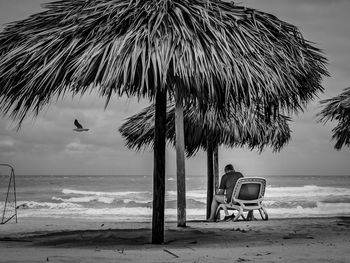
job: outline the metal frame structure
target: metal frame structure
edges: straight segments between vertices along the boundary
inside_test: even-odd
[[[17,224],[17,208],[16,195],[16,191],[15,176],[14,169],[11,165],[7,164],[0,164],[0,166],[4,166],[10,168],[10,176],[9,185],[8,183],[6,198],[4,208],[2,212],[1,220],[0,224],[4,224],[14,218],[14,216]],[[9,192],[11,188],[12,179],[13,181],[14,199],[14,203],[15,211],[14,215],[13,215],[5,220],[4,222],[4,220],[7,204],[8,199],[9,195]]]

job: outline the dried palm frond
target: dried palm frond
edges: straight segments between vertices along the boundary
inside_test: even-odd
[[[260,112],[251,108],[246,108],[236,112],[232,112],[224,117],[217,111],[213,109],[204,115],[197,109],[193,107],[185,106],[184,113],[184,124],[185,146],[188,157],[192,156],[201,148],[207,150],[207,139],[210,138],[210,142],[216,145],[224,145],[230,147],[249,147],[251,150],[256,148],[260,151],[269,146],[277,151],[289,142],[291,132],[289,128],[288,122],[290,118],[283,115],[278,115],[272,120],[267,121],[264,115]],[[126,141],[127,147],[139,150],[142,148],[149,148],[153,149],[154,143],[154,123],[155,109],[154,105],[150,105],[139,113],[129,117],[119,130]],[[175,126],[175,106],[173,102],[169,102],[167,109],[166,129],[167,139],[175,146],[176,141]]]
[[[47,10],[21,21],[9,24],[0,35],[0,111],[14,118],[22,119],[30,112],[38,113],[44,105],[66,93],[83,94],[93,88],[97,89],[100,95],[106,97],[106,106],[113,94],[123,94],[149,97],[153,98],[157,89],[168,89],[171,94],[176,86],[185,97],[203,107],[213,103],[223,110],[228,102],[239,104],[261,103],[265,107],[299,110],[321,90],[321,77],[328,74],[325,66],[326,60],[319,49],[303,38],[298,29],[294,26],[266,13],[234,4],[217,0],[61,0],[44,5]]]
[[[318,115],[319,121],[325,123],[329,121],[335,120],[337,122],[337,126],[331,130],[333,134],[332,137],[336,142],[335,147],[338,151],[345,145],[350,147],[350,87],[345,89],[341,94],[332,98],[321,101],[324,106],[322,110]]]

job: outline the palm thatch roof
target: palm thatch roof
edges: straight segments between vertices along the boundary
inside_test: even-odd
[[[44,105],[68,92],[75,94],[83,94],[93,88],[97,89],[100,95],[106,97],[106,106],[113,94],[120,94],[154,97],[157,89],[167,89],[171,93],[175,86],[180,89],[182,94],[202,106],[207,103],[217,103],[224,108],[226,102],[231,101],[237,104],[253,102],[299,110],[321,90],[321,77],[328,74],[325,68],[326,61],[320,50],[304,39],[296,27],[269,14],[232,3],[214,0],[61,0],[43,5],[47,10],[20,21],[9,24],[0,35],[0,111],[14,118],[22,119],[30,112],[38,113]]]
[[[335,147],[338,151],[345,145],[350,147],[350,87],[348,87],[339,95],[332,98],[321,101],[324,106],[322,110],[318,115],[319,121],[324,122],[335,120],[337,123],[336,127],[332,129],[332,134],[333,132],[332,139],[336,140]]]
[[[266,147],[272,147],[276,152],[288,143],[291,133],[288,123],[291,119],[283,115],[277,115],[273,121],[267,120],[261,112],[247,108],[237,111],[232,111],[224,117],[217,111],[213,109],[204,115],[195,108],[187,106],[184,110],[184,123],[185,147],[188,157],[192,156],[201,148],[207,150],[207,137],[215,145],[224,145],[230,147],[241,147],[245,146],[251,149],[257,148],[260,152]],[[155,108],[153,104],[144,109],[139,113],[129,117],[123,125],[119,129],[126,142],[127,147],[139,150],[142,148],[153,148],[154,144],[154,124]],[[166,132],[168,140],[175,146],[176,137],[175,132],[175,106],[173,102],[169,102],[167,107]]]

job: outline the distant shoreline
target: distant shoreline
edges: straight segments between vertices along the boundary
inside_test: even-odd
[[[147,221],[135,221],[129,220],[121,221],[115,220],[108,218],[109,219],[97,218],[83,218],[49,217],[23,217],[18,219],[18,224],[20,221],[29,222],[35,221],[44,222],[55,221],[53,222],[62,221],[72,221],[83,222],[85,221],[90,222],[90,221],[98,223],[99,222],[108,222],[116,224],[151,224],[152,222],[151,220]],[[338,215],[334,216],[328,216],[306,217],[280,218],[269,218],[268,222],[269,221],[279,221],[300,220],[326,220],[339,219],[350,220],[350,215],[344,215],[340,216]],[[186,220],[187,223],[206,223],[206,219],[192,219],[190,220]],[[165,223],[168,224],[177,224],[177,220],[166,220]],[[258,222],[262,221],[260,215],[256,214],[257,220],[253,222]],[[236,222],[231,223],[244,223],[243,219]],[[226,222],[221,222],[219,221],[211,224],[221,224]],[[9,224],[16,224],[12,218]]]
[[[112,176],[121,176],[142,177],[150,177],[150,178],[154,175],[150,174],[134,174],[130,175],[124,174],[16,174],[16,176],[64,176],[68,177],[73,176],[88,176],[86,177],[93,176],[102,176],[100,177],[107,176],[105,177]],[[246,175],[246,177],[280,177],[278,176],[284,177],[282,176],[290,177],[294,177],[319,176],[329,176],[346,177],[350,176],[350,174],[339,174],[341,175],[333,174],[297,174],[299,175],[291,174],[271,174],[267,175]],[[186,174],[186,176],[192,177],[199,177],[206,176],[206,174]],[[167,173],[166,178],[170,178],[171,177],[176,178],[176,174],[168,174]],[[220,176],[222,175],[221,173]]]

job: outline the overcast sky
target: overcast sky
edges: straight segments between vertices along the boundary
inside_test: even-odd
[[[36,119],[28,118],[23,124],[20,130],[16,131],[16,123],[3,116],[0,117],[0,163],[8,163],[13,165],[17,174],[112,174],[151,175],[153,170],[153,152],[135,152],[126,148],[118,129],[127,117],[138,112],[144,107],[149,105],[149,101],[124,98],[115,98],[104,111],[104,99],[93,95],[73,99],[69,96],[46,108]],[[243,5],[274,14],[281,19],[298,26],[305,38],[313,42],[324,51],[329,61],[328,70],[332,76],[323,80],[325,91],[313,102],[309,104],[305,112],[293,117],[291,142],[278,154],[267,150],[260,154],[244,149],[233,149],[219,148],[220,172],[225,164],[232,162],[237,169],[248,175],[350,175],[350,149],[345,147],[340,151],[334,150],[331,135],[332,123],[325,125],[316,123],[315,115],[320,109],[319,100],[339,94],[343,88],[350,86],[350,18],[348,14],[350,7],[350,0],[241,0]],[[49,1],[41,0],[0,0],[0,30],[9,22],[22,19],[41,10],[40,4]],[[197,156],[186,161],[186,174],[206,174],[206,155],[200,151]],[[175,175],[175,153],[172,148],[167,147],[167,175]],[[75,117],[91,131],[84,133],[72,132]]]

